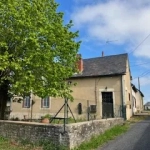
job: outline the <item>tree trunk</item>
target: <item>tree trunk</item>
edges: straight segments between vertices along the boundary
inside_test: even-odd
[[[0,120],[4,120],[5,119],[5,115],[6,105],[9,97],[8,94],[8,85],[9,85],[7,81],[4,82],[4,83],[0,85]]]

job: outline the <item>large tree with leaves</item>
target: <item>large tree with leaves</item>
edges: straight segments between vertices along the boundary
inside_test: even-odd
[[[73,75],[76,70],[75,64],[77,60],[76,55],[78,51],[80,43],[75,41],[78,36],[78,32],[72,32],[70,29],[72,25],[71,21],[65,25],[63,23],[63,13],[57,11],[58,4],[53,1],[55,0],[1,0],[0,3],[0,119],[4,119],[4,112],[7,100],[10,94],[25,96],[32,91],[36,95],[40,97],[50,96],[69,97],[70,95],[70,90],[68,84],[66,83],[66,79]]]

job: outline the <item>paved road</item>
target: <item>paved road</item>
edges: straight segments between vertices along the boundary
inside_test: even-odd
[[[123,135],[120,136],[116,138],[116,139],[109,142],[102,147],[97,149],[98,150],[150,150],[150,118],[147,119],[141,122],[134,124],[128,132]]]

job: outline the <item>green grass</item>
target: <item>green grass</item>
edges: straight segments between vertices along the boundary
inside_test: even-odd
[[[28,145],[20,144],[14,141],[9,140],[5,138],[0,137],[0,150],[42,150],[40,147],[36,147],[32,145]]]
[[[134,123],[138,122],[147,118],[149,116],[133,116],[133,118],[132,116],[128,122],[133,123]]]
[[[36,144],[35,142],[34,144],[27,140],[24,140],[19,143],[15,141],[12,141],[8,139],[0,137],[0,150],[66,150],[66,147],[57,145],[55,145],[48,140],[45,140],[41,141],[38,143]]]

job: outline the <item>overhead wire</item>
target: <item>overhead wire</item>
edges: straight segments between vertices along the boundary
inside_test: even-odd
[[[130,65],[130,67],[139,66],[146,65],[144,64],[149,64],[150,62],[146,62],[144,63],[132,65]]]
[[[150,32],[139,44],[134,48],[136,49],[134,49],[130,52],[128,53],[129,55],[139,48],[149,37],[150,36]]]
[[[134,48],[136,49],[134,49],[128,53],[129,55],[139,48],[150,36],[150,32],[139,44]],[[150,72],[150,71],[145,71],[147,72],[144,72],[140,75],[139,76],[132,79],[133,80],[137,78],[147,76]],[[132,66],[139,66],[150,63],[148,62],[146,63],[145,63],[134,65]],[[130,67],[132,67],[131,65]]]
[[[140,75],[132,79],[132,80],[143,77],[148,76],[146,75],[150,74],[150,70],[148,70],[144,72]]]

